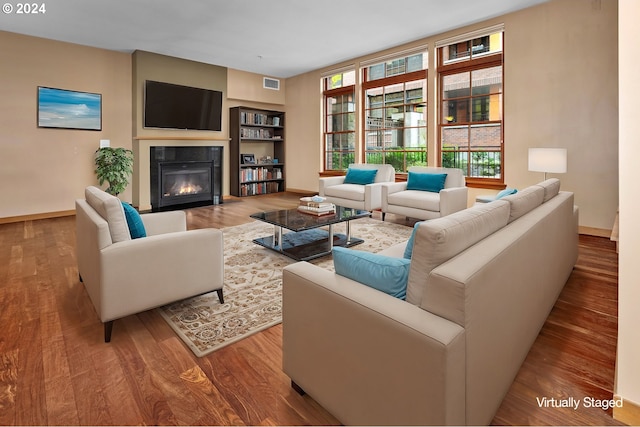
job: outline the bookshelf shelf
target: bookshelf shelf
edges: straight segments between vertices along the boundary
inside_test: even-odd
[[[230,111],[230,194],[240,197],[280,192],[285,191],[285,176],[284,153],[285,145],[284,126],[285,116],[284,112],[246,107],[232,107]]]

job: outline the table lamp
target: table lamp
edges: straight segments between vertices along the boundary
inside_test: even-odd
[[[567,169],[567,149],[563,148],[529,148],[528,153],[528,171],[544,172],[544,179],[547,180],[547,173],[566,173]]]

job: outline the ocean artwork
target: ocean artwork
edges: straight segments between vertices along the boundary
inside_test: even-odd
[[[102,125],[101,120],[101,94],[82,92],[45,87],[38,87],[38,127],[49,128],[79,129],[90,130],[101,130]]]

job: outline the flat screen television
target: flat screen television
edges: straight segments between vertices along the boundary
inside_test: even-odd
[[[144,101],[144,128],[158,128],[200,130],[221,131],[222,101],[222,92],[218,91],[147,80],[145,84]]]

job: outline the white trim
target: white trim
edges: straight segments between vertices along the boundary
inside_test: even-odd
[[[398,51],[381,56],[371,59],[360,62],[360,67],[362,68],[378,64],[383,63],[389,60],[411,56],[414,54],[422,53],[426,53],[428,56],[428,45],[423,45],[404,50]]]
[[[355,64],[350,64],[345,66],[326,71],[321,74],[321,78],[325,78],[330,77],[337,74],[343,73],[347,71],[353,71],[357,70]]]
[[[436,41],[435,46],[436,49],[453,44],[462,42],[485,36],[499,32],[504,32],[504,24],[502,23],[491,27],[485,28],[462,34],[447,38],[442,40]]]

